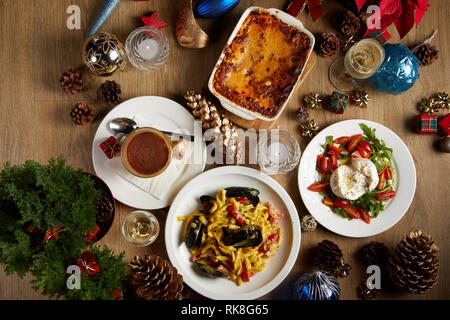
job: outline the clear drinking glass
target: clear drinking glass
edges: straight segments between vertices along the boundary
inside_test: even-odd
[[[346,55],[335,60],[329,69],[329,77],[330,81],[335,88],[341,91],[350,91],[357,88],[359,86],[358,79],[367,79],[375,73],[384,60],[384,50],[382,45],[375,39],[364,39],[354,44],[347,52]]]
[[[260,132],[258,146],[258,163],[262,172],[270,175],[277,174],[284,174],[294,170],[300,160],[301,150],[299,144],[295,137],[286,131],[276,129],[264,132]]]
[[[167,61],[170,50],[168,41],[165,35],[161,31],[153,27],[147,26],[145,27],[141,27],[132,31],[126,40],[125,45],[126,54],[131,64],[138,69],[144,71],[153,70],[161,67]]]
[[[125,238],[128,242],[138,246],[147,246],[154,242],[158,238],[160,228],[159,223],[156,217],[151,213],[147,211],[140,210],[129,213],[122,223],[122,233]]]

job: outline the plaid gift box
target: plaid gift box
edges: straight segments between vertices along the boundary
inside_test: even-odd
[[[391,35],[385,30],[375,31],[368,34],[367,37],[370,38],[374,39],[378,41],[383,45],[386,42],[391,38]]]
[[[347,95],[334,91],[329,99],[329,103],[325,105],[325,109],[339,114],[343,114],[347,106],[349,99]]]
[[[422,114],[417,116],[416,121],[417,126],[416,133],[419,134],[432,134],[437,132],[438,125],[437,124],[437,116],[435,115],[422,115]]]
[[[438,121],[439,131],[442,134],[447,136],[450,135],[450,113],[448,114]]]

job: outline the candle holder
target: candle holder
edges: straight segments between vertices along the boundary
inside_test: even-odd
[[[130,213],[127,215],[122,224],[122,233],[125,239],[130,243],[141,247],[150,245],[152,243],[156,240],[159,234],[160,227],[157,218],[151,213],[147,211],[139,210]]]
[[[258,146],[258,163],[262,172],[270,175],[277,174],[285,174],[295,169],[300,159],[301,151],[299,144],[295,137],[286,131],[276,129],[274,130],[266,131],[265,134],[260,132]]]
[[[168,41],[165,35],[161,31],[153,27],[147,26],[145,27],[141,27],[131,32],[125,43],[125,47],[126,53],[131,64],[138,69],[145,71],[157,69],[164,65],[168,58],[170,50]]]

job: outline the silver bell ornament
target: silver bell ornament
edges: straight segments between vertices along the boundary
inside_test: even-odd
[[[97,76],[104,76],[104,77],[112,75],[116,70],[124,68],[126,64],[126,56],[123,44],[114,34],[102,32],[91,35],[85,42],[82,51],[82,62],[88,67],[91,72]]]
[[[294,289],[297,300],[338,300],[340,296],[340,287],[335,277],[325,272],[317,271],[315,272],[309,272],[301,273],[295,282],[295,287]]]

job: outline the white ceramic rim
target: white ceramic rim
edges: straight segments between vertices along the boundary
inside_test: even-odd
[[[291,198],[281,185],[272,178],[257,170],[246,167],[234,166],[222,166],[204,172],[189,182],[178,194],[171,206],[167,216],[165,230],[165,243],[169,259],[173,265],[183,277],[184,282],[191,288],[200,294],[210,299],[225,300],[246,300],[255,299],[268,293],[277,287],[288,275],[295,263],[300,250],[301,236],[301,232],[300,223],[297,210]],[[287,209],[286,215],[289,215],[292,223],[292,242],[287,260],[280,272],[269,282],[265,285],[251,292],[235,294],[228,294],[225,292],[214,292],[203,287],[190,277],[190,273],[184,272],[186,261],[180,261],[176,246],[173,240],[173,234],[172,230],[175,223],[181,223],[177,221],[177,209],[184,200],[184,194],[197,185],[206,181],[211,181],[214,177],[229,174],[246,176],[260,181],[265,184],[276,193],[283,202]],[[188,260],[187,264],[192,264]]]
[[[378,123],[362,119],[353,119],[338,122],[327,127],[314,137],[303,152],[298,171],[298,184],[301,197],[309,213],[323,226],[333,232],[343,236],[359,238],[372,236],[383,232],[394,226],[407,212],[414,197],[416,186],[416,172],[414,161],[408,148],[398,135],[388,128]],[[323,197],[318,193],[310,191],[306,188],[320,178],[316,168],[316,156],[323,151],[323,146],[326,136],[331,135],[336,138],[340,136],[350,136],[362,132],[359,123],[363,123],[376,130],[376,136],[385,141],[387,146],[393,149],[393,155],[396,174],[396,197],[385,204],[385,210],[368,224],[359,219],[350,221],[337,215],[322,203]]]
[[[242,15],[235,28],[231,34],[215,66],[208,82],[208,88],[219,100],[224,108],[244,119],[249,120],[257,119],[267,121],[275,121],[283,111],[292,95],[297,88],[298,84],[308,62],[315,43],[315,39],[312,33],[306,29],[298,19],[278,9],[273,8],[267,9],[261,7],[253,6],[246,9]],[[287,99],[280,108],[275,116],[271,118],[265,117],[257,113],[248,110],[231,101],[217,92],[214,88],[213,83],[213,79],[216,72],[224,57],[226,49],[231,43],[240,29],[245,20],[250,13],[251,12],[260,9],[266,10],[287,24],[298,29],[306,34],[310,39],[310,49],[301,72],[297,79],[297,80]]]

